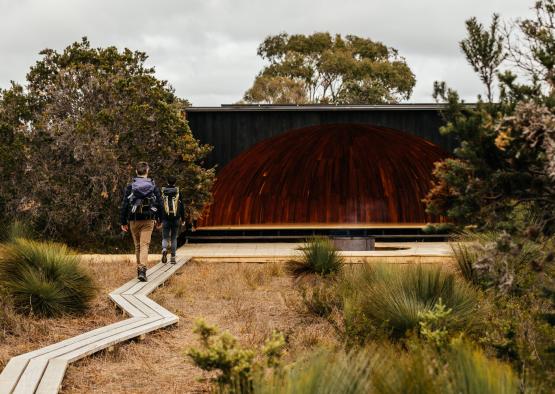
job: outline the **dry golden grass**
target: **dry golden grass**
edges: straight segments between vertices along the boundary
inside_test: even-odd
[[[273,330],[282,331],[286,336],[288,344],[287,359],[292,360],[299,354],[317,345],[336,344],[334,330],[328,322],[304,312],[304,305],[292,279],[285,275],[281,263],[253,264],[205,264],[193,262],[187,265],[164,286],[153,294],[152,298],[180,317],[180,325],[148,334],[144,340],[121,344],[109,352],[105,351],[70,365],[63,386],[62,393],[191,393],[208,392],[210,388],[209,379],[211,375],[195,367],[184,355],[184,349],[199,345],[196,336],[192,333],[193,323],[196,318],[201,317],[238,337],[244,346],[260,346]]]
[[[51,344],[101,326],[115,322],[125,317],[107,297],[107,293],[129,280],[136,275],[135,262],[126,256],[121,256],[99,261],[95,256],[90,256],[82,261],[94,277],[99,289],[98,293],[87,315],[77,317],[73,316],[48,319],[35,318],[31,316],[21,316],[16,314],[5,304],[0,307],[0,371],[11,357]]]

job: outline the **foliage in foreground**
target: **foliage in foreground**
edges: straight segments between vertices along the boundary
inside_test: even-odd
[[[30,313],[40,316],[49,317],[67,314],[77,314],[85,312],[96,293],[96,288],[90,276],[79,264],[79,257],[71,252],[65,245],[48,242],[39,242],[19,238],[0,246],[0,286],[7,297],[9,297],[15,309],[22,313]]]
[[[236,338],[226,331],[218,336],[219,330],[200,319],[195,322],[194,332],[199,335],[202,347],[188,349],[186,353],[199,368],[208,371],[218,370],[219,374],[216,379],[219,390],[226,392],[245,393],[252,393],[252,381],[255,373],[262,373],[265,368],[274,368],[278,366],[285,346],[285,340],[282,334],[274,332],[261,349],[244,348],[239,345]]]
[[[486,295],[484,299],[488,312],[487,330],[473,338],[499,357],[512,363],[516,370],[521,371],[521,377],[525,383],[533,381],[538,388],[547,391],[555,384],[555,347],[553,343],[555,336],[555,239],[543,237],[539,231],[528,231],[525,236],[511,236],[506,233],[466,234],[451,245],[462,276],[475,286],[482,288]]]
[[[436,163],[433,186],[426,198],[427,208],[430,213],[448,217],[459,225],[476,225],[481,229],[514,231],[513,221],[514,211],[527,204],[540,213],[544,222],[543,231],[549,234],[555,233],[555,50],[555,0],[540,0],[533,3],[534,17],[516,20],[509,35],[502,34],[498,16],[494,16],[489,30],[473,18],[467,21],[467,37],[460,44],[469,62],[485,84],[488,98],[486,103],[479,97],[476,106],[467,106],[453,90],[447,88],[444,82],[435,84],[435,96],[446,102],[445,125],[440,132],[453,136],[460,143],[454,151],[455,157]],[[500,85],[498,97],[494,97],[492,87],[497,81]],[[501,67],[517,66],[500,72]]]
[[[394,339],[399,339],[414,331],[418,331],[423,318],[427,312],[436,311],[439,305],[450,311],[444,320],[444,326],[451,331],[463,331],[471,327],[477,312],[477,292],[470,285],[456,278],[455,274],[447,272],[438,266],[422,266],[377,264],[363,266],[347,272],[338,288],[343,300],[345,325],[348,335],[361,339],[375,335],[380,336],[384,333]]]
[[[455,342],[443,349],[437,350],[422,344],[417,348],[407,351],[388,345],[371,345],[365,348],[348,352],[327,350],[319,350],[269,377],[258,376],[254,383],[254,392],[262,394],[286,394],[301,393],[312,394],[357,393],[396,394],[412,393],[433,394],[438,393],[457,394],[462,393],[509,394],[518,393],[518,380],[509,366],[486,357],[483,353],[467,344]]]
[[[331,240],[326,237],[312,237],[302,246],[298,249],[301,253],[300,259],[288,263],[288,267],[290,272],[295,275],[300,275],[308,273],[315,273],[323,276],[337,273],[341,270],[343,263],[343,259]]]

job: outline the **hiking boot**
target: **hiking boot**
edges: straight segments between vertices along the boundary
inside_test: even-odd
[[[166,264],[167,262],[167,251],[168,250],[164,249],[162,251],[162,263]]]
[[[171,264],[176,264],[176,258],[175,256],[171,256],[170,261]]]
[[[142,266],[141,266],[137,268],[138,276],[138,280],[144,282],[148,281],[147,280],[146,274],[147,270],[146,267]]]

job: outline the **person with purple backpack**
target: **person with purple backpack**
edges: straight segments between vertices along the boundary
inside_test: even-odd
[[[152,179],[148,177],[149,167],[147,162],[139,162],[136,166],[136,175],[131,184],[127,185],[125,189],[120,212],[121,229],[125,232],[130,232],[134,241],[137,266],[138,280],[143,281],[148,280],[146,275],[147,269],[148,255],[151,238],[154,227],[159,228],[164,217],[164,209],[162,205],[162,199],[159,190]]]

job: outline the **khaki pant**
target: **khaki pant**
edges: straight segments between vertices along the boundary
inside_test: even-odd
[[[129,222],[130,230],[134,242],[137,265],[140,267],[146,267],[148,260],[149,244],[150,246],[151,237],[154,227],[154,220],[138,220]]]

